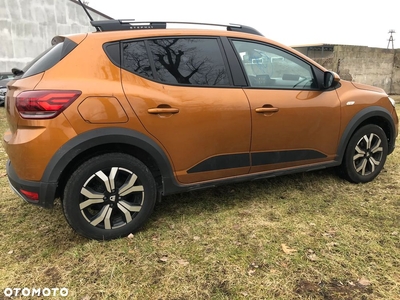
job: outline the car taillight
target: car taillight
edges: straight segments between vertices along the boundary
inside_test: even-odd
[[[66,90],[68,91],[56,90],[38,90],[36,91],[25,91],[19,94],[16,98],[16,105],[17,109],[22,117],[28,119],[46,119],[53,118],[62,112],[66,108],[76,99],[81,95],[81,91],[74,91]]]

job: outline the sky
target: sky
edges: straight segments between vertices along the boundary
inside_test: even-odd
[[[144,0],[140,1],[128,0],[89,0],[89,6],[115,19],[134,19],[138,21],[179,21],[202,22],[224,24],[231,23],[247,25],[255,28],[268,38],[290,46],[321,43],[334,44],[357,45],[383,48],[387,48],[390,35],[388,30],[396,30],[393,35],[395,48],[400,48],[400,0],[394,0],[277,0],[273,1],[239,0],[234,1],[216,0],[179,1],[175,0]]]

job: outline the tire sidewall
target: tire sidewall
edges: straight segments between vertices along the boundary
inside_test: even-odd
[[[129,155],[120,153],[108,153],[90,159],[81,165],[71,176],[67,184],[64,192],[63,209],[65,217],[72,228],[80,234],[91,239],[104,240],[108,240],[126,236],[133,232],[137,231],[146,221],[153,211],[156,200],[156,185],[153,176],[147,167],[139,160]],[[94,174],[98,171],[108,169],[112,167],[121,167],[127,169],[137,175],[144,189],[144,200],[141,209],[135,217],[127,224],[119,228],[111,229],[104,229],[93,226],[83,217],[79,207],[81,196],[80,192],[85,182]]]

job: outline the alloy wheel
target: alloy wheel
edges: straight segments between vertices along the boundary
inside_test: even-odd
[[[107,170],[101,170],[89,177],[82,187],[80,193],[81,199],[79,205],[80,210],[84,218],[93,226],[103,229],[113,229],[121,227],[131,222],[137,213],[141,210],[144,199],[144,188],[137,175],[127,169],[119,167],[113,167]]]
[[[357,173],[363,176],[368,175],[374,172],[376,168],[381,162],[383,157],[383,153],[382,140],[378,135],[374,133],[370,133],[362,136],[359,140],[356,145],[354,154],[353,159],[353,166]]]

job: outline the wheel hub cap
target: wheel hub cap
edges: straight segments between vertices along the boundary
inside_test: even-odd
[[[126,169],[117,167],[112,167],[111,169],[98,171],[89,178],[84,184],[81,190],[81,195],[82,199],[79,206],[83,217],[93,226],[105,229],[114,229],[125,225],[130,222],[140,212],[144,199],[144,189],[139,180],[136,174]]]
[[[382,142],[379,136],[373,133],[363,136],[358,142],[355,148],[353,159],[353,165],[357,173],[364,176],[369,175],[375,171],[376,167],[380,164],[383,157],[383,148],[381,145]]]

